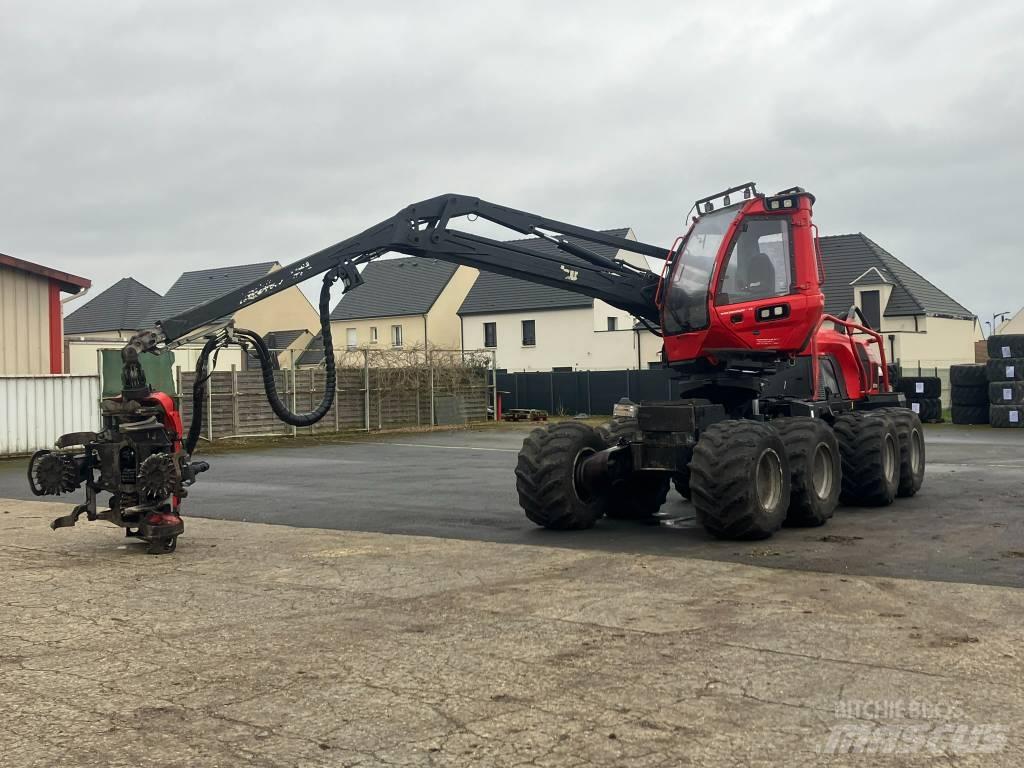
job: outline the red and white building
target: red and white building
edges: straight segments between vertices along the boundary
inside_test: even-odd
[[[60,374],[64,372],[63,304],[62,295],[74,296],[89,288],[91,284],[89,280],[57,269],[0,254],[0,375],[10,376]]]

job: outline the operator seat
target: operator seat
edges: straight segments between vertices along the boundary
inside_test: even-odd
[[[751,255],[746,261],[743,282],[747,300],[756,300],[775,296],[775,269],[770,257],[763,252],[759,252],[755,255]]]

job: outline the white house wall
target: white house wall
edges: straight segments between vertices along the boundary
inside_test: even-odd
[[[918,364],[942,367],[958,363],[973,363],[975,359],[974,341],[981,339],[981,332],[976,321],[947,318],[918,316],[918,332],[913,331],[913,318],[906,318],[899,328],[887,318],[882,324],[888,352],[894,345],[896,358],[907,365]],[[890,334],[895,337],[891,340],[887,338]]]
[[[548,371],[556,367],[570,367],[581,370],[611,370],[637,367],[637,335],[632,329],[632,320],[626,322],[626,329],[617,331],[595,330],[595,311],[589,307],[572,309],[469,315],[463,317],[465,349],[484,348],[484,323],[496,323],[497,340],[496,353],[498,367],[513,371]],[[536,345],[528,348],[522,345],[521,321],[533,319],[535,323]]]

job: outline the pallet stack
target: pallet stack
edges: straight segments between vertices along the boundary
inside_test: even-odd
[[[988,424],[990,416],[989,401],[989,385],[986,364],[961,364],[950,366],[951,400],[951,416],[953,424]]]
[[[991,426],[999,428],[1024,428],[1024,334],[991,335],[988,340],[988,351],[990,359],[986,365],[990,408],[989,413]]]
[[[941,382],[938,377],[918,376],[901,376],[894,389],[903,393],[907,398],[909,406],[919,417],[922,422],[938,423],[943,421],[941,399]]]

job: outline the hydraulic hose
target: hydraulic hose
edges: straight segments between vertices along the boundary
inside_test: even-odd
[[[256,332],[245,329],[234,329],[234,335],[251,343],[260,363],[264,387],[268,402],[277,417],[290,426],[309,426],[318,422],[328,413],[335,399],[336,387],[336,366],[330,320],[330,290],[337,277],[333,269],[324,276],[319,302],[319,312],[326,371],[325,392],[320,402],[312,411],[305,413],[293,413],[278,394],[274,373],[274,357],[263,338]],[[201,430],[207,383],[213,370],[207,370],[209,356],[218,348],[230,342],[228,335],[221,334],[207,341],[198,359],[193,390],[192,418],[185,446],[186,453],[191,454],[198,442]]]
[[[224,343],[223,338],[218,336],[208,340],[198,358],[193,385],[193,396],[192,417],[184,447],[186,454],[191,455],[198,443],[202,425],[203,413],[205,405],[206,384],[212,373],[207,371],[207,362],[211,353]]]

